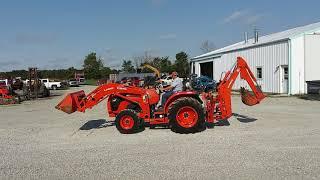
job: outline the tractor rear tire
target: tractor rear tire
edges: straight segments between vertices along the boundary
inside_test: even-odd
[[[125,134],[131,134],[140,132],[144,130],[144,121],[140,118],[138,116],[136,112],[136,111],[129,109],[125,109],[118,114],[115,119],[115,123],[116,127],[120,133]]]
[[[205,124],[205,115],[204,110],[202,106],[199,101],[191,97],[183,97],[185,98],[180,98],[173,102],[170,106],[168,112],[168,116],[171,128],[172,131],[178,133],[186,134],[191,133],[195,133],[204,130]]]

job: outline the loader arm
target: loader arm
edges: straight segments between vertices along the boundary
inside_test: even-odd
[[[248,106],[252,106],[257,104],[262,100],[266,97],[265,96],[261,90],[257,83],[257,81],[245,60],[241,57],[238,57],[236,62],[232,69],[226,73],[224,77],[220,82],[219,86],[217,87],[218,95],[217,94],[218,108],[220,112],[221,110],[221,117],[219,118],[223,119],[228,118],[232,116],[231,101],[231,91],[234,84],[236,80],[240,73],[240,78],[246,81],[250,87],[252,91],[253,92],[250,92],[242,87],[241,88],[241,94],[242,102]]]
[[[160,71],[156,68],[148,64],[144,64],[144,65],[140,67],[145,68],[147,68],[151,70],[155,73],[158,78],[160,78]]]
[[[143,96],[145,93],[144,89],[143,89],[136,87],[119,84],[109,83],[111,84],[104,84],[98,87],[87,95],[85,95],[84,90],[68,94],[56,107],[56,109],[58,109],[69,114],[70,114],[76,111],[83,112],[85,112],[86,109],[90,109],[111,95],[116,95],[134,103],[137,103],[130,100],[130,98],[125,97],[126,94],[130,94],[132,96]]]

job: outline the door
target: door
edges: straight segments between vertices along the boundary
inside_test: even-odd
[[[208,62],[200,63],[200,75],[210,77],[208,78],[213,79],[213,61]]]
[[[288,92],[288,81],[289,83],[288,78],[288,66],[282,66],[282,74],[281,72],[282,76],[281,78],[282,88],[282,93],[283,93],[287,94]]]

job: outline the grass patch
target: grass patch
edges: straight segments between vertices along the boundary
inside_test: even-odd
[[[97,84],[97,80],[95,79],[86,79],[85,82],[86,85],[91,85],[96,86]]]

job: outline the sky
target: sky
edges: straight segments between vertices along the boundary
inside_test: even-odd
[[[0,0],[0,71],[10,71],[16,69],[26,69],[31,66],[35,66],[41,69],[55,69],[72,67],[81,68],[85,56],[92,51],[102,58],[105,65],[114,68],[119,68],[123,59],[129,59],[136,56],[141,56],[146,52],[154,56],[168,56],[173,60],[177,52],[184,51],[191,57],[202,54],[200,49],[202,42],[209,40],[218,48],[237,42],[242,41],[244,32],[248,32],[251,37],[255,27],[264,35],[320,21],[319,0],[309,0],[305,1],[295,0],[288,1],[270,0],[266,1],[252,0],[226,0],[222,1],[210,0],[50,0]]]

